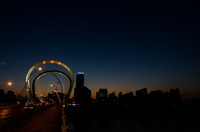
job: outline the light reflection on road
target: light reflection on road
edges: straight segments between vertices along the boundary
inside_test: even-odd
[[[24,112],[24,108],[25,104],[10,103],[0,103],[0,120],[14,115],[20,114]]]

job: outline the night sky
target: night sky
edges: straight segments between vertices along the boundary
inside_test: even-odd
[[[117,92],[122,91],[122,93],[133,92],[142,88],[148,88],[148,92],[155,90],[159,90],[168,91],[172,88],[180,88],[181,94],[185,97],[193,96],[200,97],[200,55],[199,51],[200,21],[199,12],[200,14],[200,8],[199,4],[186,1],[174,2],[138,2],[132,3],[110,2],[83,2],[79,3],[67,2],[54,2],[42,3],[32,2],[0,3],[0,10],[0,83],[2,84],[8,81],[13,81],[14,85],[11,87],[4,87],[4,89],[20,91],[25,83],[25,77],[30,67],[39,62],[45,60],[57,60],[69,65],[75,76],[79,70],[85,72],[85,85],[92,91],[92,95],[95,99],[95,93],[101,88],[107,88],[109,92]]]

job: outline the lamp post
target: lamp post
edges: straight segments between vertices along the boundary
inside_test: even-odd
[[[42,71],[42,67],[39,67],[38,70],[41,71]]]

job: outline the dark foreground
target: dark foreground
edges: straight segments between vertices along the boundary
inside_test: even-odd
[[[70,132],[121,132],[166,132],[199,132],[200,130],[199,123],[200,125],[200,119],[199,108],[158,108],[154,109],[150,108],[131,108],[127,109],[123,108],[119,109],[113,108],[68,108],[67,111],[67,118],[70,130]],[[26,118],[13,123],[4,127],[0,129],[1,132],[60,132],[62,123],[61,116],[61,109],[55,105],[54,105],[30,116]]]
[[[72,132],[112,132],[110,131],[117,132],[162,132],[199,132],[200,130],[199,123],[200,125],[200,118],[199,109],[163,109],[147,109],[144,108],[142,109],[99,109],[91,110],[87,109],[77,110],[74,112],[68,113],[68,117],[70,124]]]
[[[34,114],[24,119],[22,119],[18,121],[6,126],[2,128],[1,128],[0,132],[61,132],[61,127],[62,123],[61,116],[61,112],[60,108],[59,108],[55,105],[52,106]]]

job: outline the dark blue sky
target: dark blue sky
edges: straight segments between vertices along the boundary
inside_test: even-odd
[[[192,3],[185,0],[180,2],[145,2],[131,3],[109,2],[96,2],[74,3],[62,2],[56,3],[52,2],[44,3],[9,3],[1,4],[0,13],[0,42],[1,46],[0,51],[0,83],[12,80],[16,85],[16,89],[20,89],[25,82],[25,76],[31,66],[40,61],[52,59],[61,61],[69,66],[76,76],[78,71],[85,71],[85,85],[92,90],[93,96],[99,88],[108,88],[109,92],[117,92],[121,91],[124,93],[131,91],[135,91],[141,88],[147,87],[149,91],[157,89],[167,91],[171,88],[179,87],[182,93],[188,96],[195,93],[195,96],[200,95],[200,82],[199,71],[200,64],[199,59],[200,55],[199,50],[200,20],[199,16],[200,8],[197,3]],[[7,65],[2,65],[3,61]]]

